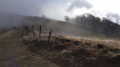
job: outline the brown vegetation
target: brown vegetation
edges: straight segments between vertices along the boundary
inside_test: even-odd
[[[55,63],[61,67],[118,67],[120,66],[119,62],[120,64],[120,54],[119,49],[115,48],[112,48],[108,47],[104,44],[94,43],[94,41],[88,42],[84,40],[83,41],[79,41],[65,38],[64,37],[60,37],[52,36],[51,40],[48,43],[47,38],[46,36],[42,36],[41,38],[33,39],[25,39],[24,42],[25,44],[31,52],[32,52],[36,55],[39,55],[48,60]],[[119,52],[116,52],[117,51]]]

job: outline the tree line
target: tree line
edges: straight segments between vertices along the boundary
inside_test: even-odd
[[[120,33],[120,25],[116,23],[114,23],[111,21],[105,18],[101,19],[98,17],[96,17],[90,14],[83,14],[83,15],[75,17],[74,22],[75,20],[75,24],[79,27],[87,29],[93,32],[100,33],[104,34],[109,37],[112,36],[116,37],[117,36],[118,37]]]

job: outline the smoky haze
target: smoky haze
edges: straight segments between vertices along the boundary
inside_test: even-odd
[[[83,8],[83,7],[88,9],[92,8],[92,4],[91,4],[85,0],[77,0],[73,1],[70,5],[68,9],[68,11],[72,10],[74,7]]]
[[[7,13],[5,12],[10,13],[12,13],[26,15],[40,15],[40,7],[39,6],[41,5],[39,5],[41,2],[39,2],[41,0],[34,0],[36,1],[32,0],[0,0],[0,13]],[[40,3],[38,4],[36,3]]]
[[[22,25],[23,24],[22,19],[23,21],[23,16],[12,14],[0,14],[0,28],[8,28],[14,26]]]
[[[74,7],[80,8],[78,9],[85,8],[88,10],[90,10],[94,7],[93,6],[88,0],[0,0],[0,27],[2,27],[14,25],[20,24],[22,23],[21,20],[22,18],[23,20],[22,16],[39,16],[44,15],[49,18],[60,20],[64,20],[64,16],[75,17],[74,13],[69,12],[71,11],[75,8]],[[116,14],[112,15],[114,14],[106,14],[106,17],[111,20],[111,18],[117,22],[119,21],[119,16]]]
[[[0,0],[0,13],[11,13],[23,15],[36,16],[40,16],[44,14],[46,16],[50,18],[60,20],[64,20],[64,16],[66,15],[71,16],[74,14],[71,14],[65,10],[71,10],[75,7],[79,7],[80,8],[84,7],[87,8],[91,8],[92,6],[90,3],[85,0]],[[69,5],[68,7],[68,3],[71,3],[70,7]],[[57,18],[56,16],[57,14]]]
[[[26,16],[40,16],[40,9],[41,5],[40,7],[41,3],[41,0],[0,0],[0,28],[2,28],[14,26],[22,24],[23,17]]]

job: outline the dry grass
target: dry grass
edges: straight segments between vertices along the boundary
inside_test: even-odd
[[[111,39],[99,38],[89,38],[81,37],[71,36],[67,35],[67,37],[65,34],[64,38],[70,39],[74,40],[81,41],[84,43],[89,43],[93,45],[102,44],[110,48],[119,49],[120,49],[120,40]]]
[[[108,42],[100,40],[86,39],[77,39],[73,38],[75,39],[68,38],[64,36],[65,37],[59,37],[53,36],[51,40],[49,41],[51,42],[47,42],[47,37],[45,36],[40,37],[42,38],[40,38],[32,39],[34,38],[26,39],[25,38],[24,42],[30,51],[34,53],[36,55],[43,56],[43,58],[52,62],[55,63],[61,67],[118,67],[120,66],[119,62],[120,64],[120,52],[119,48],[115,47],[117,46],[113,44],[117,43],[115,41],[111,42],[113,41]],[[109,46],[107,46],[111,44],[114,47]]]
[[[118,46],[120,45],[118,41],[113,40],[109,40],[91,39],[85,38],[81,39],[76,37],[69,36],[52,36],[49,42],[47,41],[48,37],[46,36],[38,37],[40,38],[27,36],[22,37],[17,31],[10,31],[6,33],[1,35],[0,38],[0,66],[3,67],[11,67],[15,66],[18,67],[41,67],[39,66],[46,67],[120,67],[120,50]]]

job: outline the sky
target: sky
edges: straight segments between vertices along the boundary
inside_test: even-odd
[[[13,13],[22,15],[37,16],[45,15],[46,17],[59,20],[64,20],[64,16],[69,16],[71,18],[75,17],[75,16],[84,14],[85,13],[90,13],[96,16],[98,16],[102,18],[102,17],[106,17],[111,20],[115,22],[118,22],[119,21],[120,9],[119,10],[120,4],[120,0],[0,0],[0,13]]]

